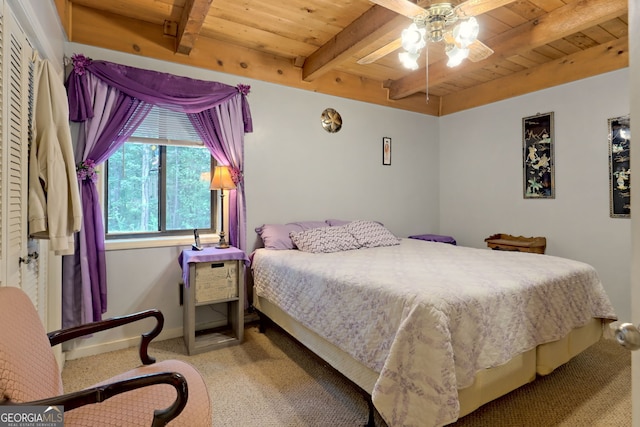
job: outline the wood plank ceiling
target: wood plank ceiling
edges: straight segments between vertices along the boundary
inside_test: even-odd
[[[54,0],[69,41],[213,70],[238,76],[238,84],[244,77],[426,114],[440,116],[622,68],[628,67],[628,0],[517,0],[477,16],[480,26],[479,39],[495,52],[487,58],[477,62],[466,60],[456,68],[447,67],[443,43],[429,43],[420,59],[421,68],[414,71],[403,68],[398,59],[399,35],[412,22],[409,18],[365,0]],[[422,0],[418,3],[424,7],[444,0]]]

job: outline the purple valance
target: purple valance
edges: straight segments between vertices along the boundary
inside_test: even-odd
[[[250,111],[246,97],[249,89],[247,85],[230,86],[222,83],[195,79],[98,60],[94,61],[81,55],[73,55],[74,69],[69,76],[67,82],[70,116],[71,121],[80,122],[93,117],[94,112],[90,100],[88,79],[89,73],[107,84],[136,99],[171,110],[187,113],[197,113],[214,107],[236,96],[241,96],[244,128],[244,132],[252,132],[252,123]]]

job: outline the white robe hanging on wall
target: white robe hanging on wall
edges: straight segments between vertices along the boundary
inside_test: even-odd
[[[29,154],[29,197],[28,212],[30,237],[50,240],[50,249],[55,251],[57,255],[69,255],[74,253],[74,233],[80,230],[82,219],[82,210],[70,129],[68,120],[69,112],[66,91],[62,80],[56,73],[48,60],[41,60],[36,63],[34,130],[34,135]]]

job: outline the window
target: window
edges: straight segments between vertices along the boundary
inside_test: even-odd
[[[215,163],[208,150],[202,143],[185,114],[154,107],[139,128],[106,162],[105,191],[106,238],[126,238],[155,237],[159,235],[171,235],[190,234],[195,229],[212,232],[216,224],[216,196],[210,189],[210,176]]]

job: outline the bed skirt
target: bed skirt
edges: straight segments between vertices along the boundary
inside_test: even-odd
[[[459,418],[472,412],[481,406],[522,386],[535,380],[536,376],[548,374],[601,339],[606,321],[594,318],[587,325],[575,329],[562,339],[539,346],[515,357],[505,364],[478,372],[472,385],[458,391],[460,406]],[[325,361],[347,378],[371,395],[379,373],[362,364],[334,345],[292,318],[278,307],[262,297],[254,295],[254,307],[262,314],[266,316],[306,347]]]

